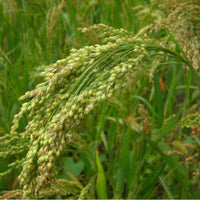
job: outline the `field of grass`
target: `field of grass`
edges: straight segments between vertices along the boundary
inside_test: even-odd
[[[200,115],[199,111],[200,101],[200,49],[200,2],[196,0],[158,0],[154,1],[146,0],[126,0],[122,1],[114,0],[76,0],[72,1],[64,0],[10,0],[0,1],[0,163],[0,198],[32,198],[117,199],[121,198],[126,199],[185,199],[200,198]]]

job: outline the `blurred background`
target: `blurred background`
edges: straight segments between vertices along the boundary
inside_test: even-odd
[[[64,178],[77,181],[83,186],[92,183],[89,189],[92,198],[200,198],[199,175],[199,140],[193,138],[192,133],[195,129],[185,130],[177,126],[180,117],[172,115],[183,107],[183,114],[192,113],[199,107],[199,93],[190,73],[176,64],[169,64],[156,71],[154,82],[149,82],[148,75],[138,74],[130,83],[126,91],[116,94],[113,102],[103,103],[86,118],[84,122],[77,127],[77,133],[57,164],[58,178]],[[14,114],[19,111],[21,104],[17,99],[27,91],[32,89],[42,80],[39,74],[45,67],[59,59],[67,57],[71,48],[79,48],[99,42],[92,34],[84,35],[77,30],[80,27],[87,27],[94,24],[102,23],[117,28],[123,28],[129,31],[134,35],[150,24],[157,24],[168,17],[184,0],[171,0],[167,1],[151,0],[72,0],[0,0],[0,135],[9,134]],[[20,188],[17,179],[18,171],[17,169],[0,180],[0,191]],[[103,167],[105,176],[102,182],[104,186],[100,189],[96,182],[96,176],[101,165]],[[16,159],[12,156],[7,160],[0,160],[0,173],[6,169],[10,160]],[[151,35],[151,37],[158,38],[162,37],[162,30]],[[191,29],[190,38],[196,37],[196,29]],[[99,153],[100,166],[96,158],[96,151]],[[199,6],[198,1],[188,1],[189,3],[194,2],[194,6]],[[199,13],[194,11],[194,16],[199,20]],[[173,28],[179,30],[175,20]],[[198,22],[196,25],[199,31],[200,26]],[[162,120],[158,120],[157,116],[161,116]]]

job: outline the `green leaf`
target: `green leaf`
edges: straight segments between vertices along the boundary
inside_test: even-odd
[[[164,177],[164,176],[161,175],[159,178],[161,183],[163,187],[166,192],[169,199],[174,199],[174,198],[171,192],[168,184]]]
[[[97,178],[96,185],[97,195],[99,199],[107,199],[106,184],[106,182],[104,170],[100,161],[97,150],[96,152],[96,156],[97,172]]]
[[[154,101],[154,105],[157,112],[158,117],[157,118],[158,123],[160,127],[161,127],[163,123],[164,113],[164,106],[163,95],[160,87],[159,78],[157,73],[155,70],[154,77],[154,86],[155,90]]]
[[[78,177],[83,169],[84,165],[85,164],[81,161],[75,162],[74,161],[72,157],[67,157],[66,159],[65,157],[64,164],[64,168],[72,174],[73,174],[74,177]],[[62,174],[62,175],[63,178],[67,178],[68,180],[72,180],[71,179],[67,173],[66,172],[66,171]]]

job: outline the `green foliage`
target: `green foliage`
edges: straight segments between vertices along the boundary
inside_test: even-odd
[[[106,186],[106,182],[104,170],[102,166],[97,152],[96,151],[96,156],[97,172],[97,180],[96,184],[97,196],[99,199],[105,199],[109,198],[107,196]]]
[[[1,178],[0,186],[3,190],[17,187],[22,189],[12,190],[4,193],[1,198],[140,198],[197,198],[200,192],[199,177],[199,138],[199,115],[198,111],[200,82],[199,73],[199,53],[197,46],[200,40],[198,32],[199,26],[199,3],[195,1],[172,1],[157,2],[141,1],[72,1],[33,1],[29,2],[9,0],[0,2],[0,17],[4,28],[0,30],[1,41],[0,57],[2,73],[0,77],[1,100],[0,139]],[[76,28],[88,25],[93,25],[85,28]],[[17,175],[20,185],[15,182]],[[22,105],[17,99],[22,100]],[[43,64],[40,68],[36,66]]]

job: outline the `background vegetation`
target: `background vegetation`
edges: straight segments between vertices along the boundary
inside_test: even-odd
[[[73,1],[63,0],[25,0],[0,0],[0,135],[3,139],[10,132],[14,115],[19,112],[22,103],[17,99],[26,92],[35,88],[43,79],[40,74],[48,65],[68,56],[71,48],[79,48],[101,42],[98,35],[92,32],[81,33],[77,28],[102,23],[117,28],[123,28],[130,31],[132,35],[142,35],[146,33],[149,37],[159,40],[170,48],[174,47],[172,41],[176,43],[175,51],[181,55],[185,55],[195,71],[191,71],[188,67],[170,58],[161,64],[157,64],[155,60],[150,63],[152,70],[146,70],[130,76],[127,88],[116,92],[111,100],[102,102],[78,126],[69,144],[56,163],[57,177],[60,181],[47,192],[44,190],[40,197],[53,198],[69,197],[75,198],[200,198],[200,168],[200,147],[199,92],[198,84],[199,80],[200,12],[200,4],[198,0],[182,1],[175,0],[165,1],[126,0],[122,1],[114,0],[107,1],[99,0],[77,0]],[[21,170],[17,168],[0,179],[0,191],[9,190],[3,197],[13,198],[21,197],[22,193],[17,178]],[[11,155],[6,158],[0,156],[0,172],[7,171],[9,163],[16,159],[15,155]],[[25,116],[21,122],[21,128],[28,122]],[[25,153],[17,155],[17,159],[23,158]]]

